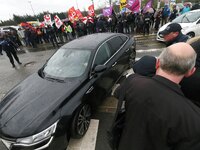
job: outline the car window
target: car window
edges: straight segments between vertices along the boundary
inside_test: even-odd
[[[87,50],[68,49],[59,49],[49,60],[43,70],[44,74],[51,77],[57,78],[61,78],[76,77],[81,76],[85,71],[88,65],[89,59],[90,59],[91,51]]]
[[[198,12],[189,12],[178,17],[171,22],[182,23],[189,23],[197,21],[198,18],[199,20],[200,16],[200,11]]]
[[[105,43],[102,45],[101,46],[98,50],[95,58],[94,65],[94,66],[103,64],[110,58],[111,54],[110,49],[107,43]]]
[[[113,55],[123,44],[124,43],[120,37],[115,37],[111,39],[108,41],[108,42],[111,48],[111,54]]]
[[[120,37],[123,41],[124,42],[129,38],[126,36],[120,36]]]

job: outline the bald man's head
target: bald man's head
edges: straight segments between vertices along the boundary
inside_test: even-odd
[[[160,67],[161,69],[173,74],[178,75],[183,75],[186,73],[195,66],[196,54],[196,53],[192,47],[189,44],[185,43],[177,43],[168,47],[161,53],[159,57],[160,63]]]

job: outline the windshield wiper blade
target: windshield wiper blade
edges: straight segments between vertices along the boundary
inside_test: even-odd
[[[47,75],[45,78],[50,80],[59,82],[63,83],[64,81],[64,80],[51,77],[47,77]]]

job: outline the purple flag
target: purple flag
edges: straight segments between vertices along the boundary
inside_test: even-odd
[[[140,8],[140,0],[129,0],[127,4],[127,9],[128,7],[131,11],[135,12],[139,12]]]
[[[112,15],[112,6],[110,7],[104,8],[103,10],[103,14],[104,16],[108,16]]]
[[[146,13],[151,7],[152,9],[153,0],[149,0],[143,9],[143,13]]]

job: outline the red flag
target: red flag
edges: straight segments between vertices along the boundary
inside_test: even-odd
[[[79,9],[77,9],[76,12],[77,16],[79,19],[83,18],[83,16]]]
[[[71,7],[68,12],[68,17],[71,22],[75,22],[73,21],[77,18],[77,14],[76,11],[74,7]]]
[[[80,20],[85,24],[86,24],[88,19],[87,17],[84,17]]]
[[[94,9],[94,5],[93,4],[89,6],[88,9],[88,15],[92,17],[95,15]]]
[[[56,27],[59,29],[63,23],[62,22],[58,16],[56,14],[54,17]]]
[[[45,16],[44,14],[44,18],[45,24],[49,25],[53,24],[51,22],[51,15],[50,14],[46,14]]]
[[[129,0],[127,4],[127,9],[128,7],[131,11],[135,12],[139,12],[140,10],[140,4],[141,6],[140,0]]]

